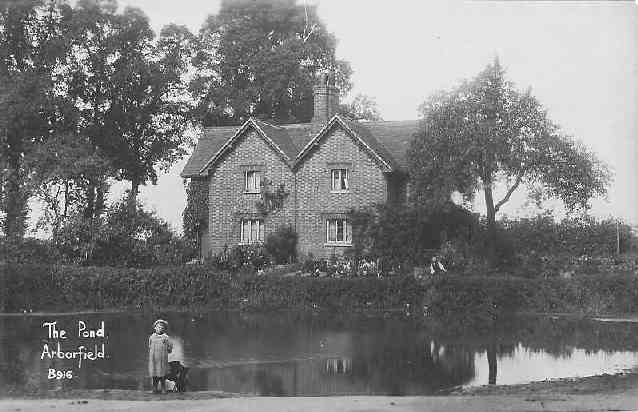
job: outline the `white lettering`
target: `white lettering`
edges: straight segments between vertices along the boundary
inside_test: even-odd
[[[56,321],[52,322],[44,322],[42,327],[48,329],[48,335],[49,339],[67,339],[66,333],[67,332],[63,329],[58,330],[56,327],[57,323]]]

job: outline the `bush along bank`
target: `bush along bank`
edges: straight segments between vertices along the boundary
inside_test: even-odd
[[[149,269],[32,265],[2,265],[0,272],[0,307],[3,312],[105,310],[156,308],[164,309],[209,310],[276,310],[280,309],[348,311],[357,310],[402,310],[416,314],[425,313],[434,316],[471,316],[493,317],[512,312],[560,312],[586,314],[638,313],[638,276],[631,274],[612,274],[575,276],[571,278],[534,279],[503,276],[463,276],[445,275],[420,281],[408,276],[380,278],[334,278],[278,277],[214,273],[207,267],[198,265]]]

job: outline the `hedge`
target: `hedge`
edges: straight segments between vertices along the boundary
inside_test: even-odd
[[[460,276],[446,275],[422,281],[406,276],[382,278],[331,278],[248,276],[231,275],[227,273],[212,273],[208,267],[198,265],[149,269],[137,269],[48,265],[2,264],[0,268],[0,309],[5,312],[38,311],[63,311],[154,308],[195,310],[246,309],[253,310],[308,309],[340,311],[401,309],[417,313],[425,311],[435,316],[459,315],[464,316],[493,316],[505,312],[562,312],[592,314],[638,312],[638,276],[631,274],[578,275],[571,278],[532,279],[507,276]]]

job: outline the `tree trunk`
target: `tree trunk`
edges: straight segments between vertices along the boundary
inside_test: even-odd
[[[132,179],[131,182],[131,189],[129,195],[128,202],[128,206],[129,212],[132,216],[136,211],[137,199],[139,192],[139,181],[136,179]]]
[[[485,180],[483,185],[487,212],[488,247],[488,259],[493,266],[496,262],[496,228],[495,213],[496,213],[494,204],[491,181]]]
[[[106,193],[108,192],[108,188],[105,182],[102,178],[96,186],[96,194],[94,210],[94,216],[97,217],[101,215],[104,211],[106,206]]]
[[[96,188],[94,182],[90,182],[88,186],[86,187],[85,191],[86,203],[84,208],[84,212],[83,214],[85,219],[90,219],[94,217],[95,207],[95,197]]]
[[[70,186],[68,181],[65,182],[64,199],[64,204],[62,217],[65,221],[68,215],[68,210],[70,202],[69,196],[70,192]]]
[[[497,372],[497,367],[496,344],[491,343],[488,348],[487,352],[488,366],[488,384],[492,385],[496,384]]]
[[[108,187],[106,185],[103,177],[97,177],[90,180],[88,185],[85,190],[86,206],[85,204],[83,214],[84,218],[89,219],[97,218],[101,215],[105,208],[106,195],[108,191]]]
[[[26,220],[28,212],[28,203],[29,195],[26,191],[22,179],[20,159],[14,155],[8,162],[10,171],[6,183],[6,190],[4,194],[6,200],[5,207],[5,218],[3,228],[7,240],[20,242],[24,236],[26,229]]]

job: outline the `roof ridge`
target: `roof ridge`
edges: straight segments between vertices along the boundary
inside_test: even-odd
[[[418,122],[422,119],[404,119],[400,120],[380,120],[366,121],[354,120],[362,124],[373,123],[407,123]]]
[[[234,128],[237,129],[243,126],[243,124],[239,125],[234,125],[214,126],[208,126],[202,127],[202,130],[209,130],[230,129]]]
[[[273,127],[279,129],[285,130],[284,128],[279,125],[274,124],[257,118],[253,118],[251,117],[252,120],[257,122],[262,123],[271,127]]]

